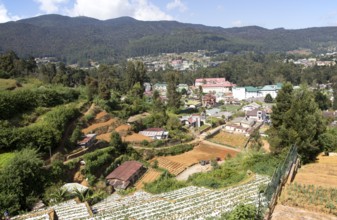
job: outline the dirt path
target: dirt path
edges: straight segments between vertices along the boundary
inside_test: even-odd
[[[175,179],[182,181],[182,180],[185,181],[189,178],[188,177],[195,173],[206,172],[210,171],[212,170],[212,166],[209,164],[203,166],[199,164],[195,164],[189,167],[181,173],[175,177],[177,178]],[[223,161],[218,161],[218,163],[219,165],[225,162]]]
[[[274,220],[337,220],[337,217],[335,216],[322,213],[319,213],[302,209],[298,208],[281,205],[277,205],[275,209],[271,219]]]
[[[266,152],[270,153],[270,145],[268,141],[264,139],[262,139],[263,147],[263,148]]]
[[[84,116],[89,114],[91,110],[93,110],[95,108],[95,104],[93,102],[90,107],[84,114]]]
[[[202,143],[213,146],[220,147],[225,149],[232,150],[237,152],[241,152],[241,150],[239,149],[226,146],[219,144],[214,143],[206,140],[204,140],[200,142]]]
[[[207,172],[211,170],[212,168],[210,164],[205,165],[203,166],[199,164],[196,164],[189,167],[184,171],[177,176],[176,175],[176,179],[182,181],[186,181],[190,175],[195,174],[193,173]]]

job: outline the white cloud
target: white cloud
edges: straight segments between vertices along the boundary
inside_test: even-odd
[[[68,0],[36,0],[34,1],[40,4],[39,9],[43,12],[50,14],[51,13],[55,13],[59,12],[60,8],[60,4],[67,3]]]
[[[237,20],[233,22],[232,21],[232,25],[235,27],[241,27],[245,25],[241,20]]]
[[[166,6],[167,9],[170,10],[177,9],[175,8],[179,9],[180,12],[183,12],[187,10],[187,6],[180,0],[175,0],[173,1],[168,3]]]
[[[166,14],[148,0],[93,0],[76,0],[74,4],[73,8],[68,10],[68,14],[71,16],[86,16],[104,20],[124,16],[130,16],[140,20],[171,20],[172,18],[171,16]]]
[[[6,8],[3,4],[0,4],[0,23],[2,23],[6,22],[20,19],[21,18],[17,16],[13,16],[9,14]]]

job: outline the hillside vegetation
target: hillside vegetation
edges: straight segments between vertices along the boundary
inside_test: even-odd
[[[19,56],[27,56],[31,55],[36,57],[53,56],[69,63],[75,63],[79,62],[84,65],[91,59],[106,62],[114,62],[126,57],[169,52],[183,52],[201,50],[215,50],[219,52],[231,52],[235,53],[245,51],[268,52],[284,52],[304,48],[317,52],[324,51],[337,46],[337,27],[312,28],[296,30],[276,29],[271,30],[255,26],[235,28],[210,27],[202,25],[181,23],[174,21],[139,21],[129,17],[124,17],[102,21],[86,17],[69,17],[58,15],[44,15],[37,17],[0,24],[0,53],[9,50],[14,50]]]

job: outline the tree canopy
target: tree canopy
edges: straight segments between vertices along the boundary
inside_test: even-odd
[[[269,132],[272,147],[275,152],[279,152],[292,145],[297,145],[299,153],[302,157],[303,161],[307,162],[315,160],[317,154],[322,151],[322,147],[319,142],[320,136],[326,131],[326,123],[318,106],[315,101],[313,92],[309,90],[306,86],[303,86],[299,89],[293,92],[291,84],[286,84],[280,91],[278,96],[276,99],[276,105],[273,109],[272,117],[272,126]]]
[[[38,201],[38,195],[42,193],[44,181],[43,172],[42,167],[43,163],[37,151],[38,150],[26,148],[18,152],[5,168],[0,171],[0,210],[2,214],[6,209],[11,213],[16,213],[20,210],[27,210],[31,208],[34,203]]]

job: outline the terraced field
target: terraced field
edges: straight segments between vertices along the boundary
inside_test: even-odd
[[[279,216],[283,216],[282,212],[286,212],[284,207],[293,207],[300,208],[305,211],[312,211],[320,213],[328,213],[337,215],[336,206],[337,208],[337,154],[332,156],[325,156],[321,155],[317,157],[317,161],[314,163],[307,164],[300,168],[295,178],[291,184],[287,184],[282,192],[280,199],[280,203],[285,206],[281,209],[276,206],[276,212],[272,215]],[[304,213],[302,217],[307,217]],[[283,218],[274,218],[278,220]]]
[[[82,132],[85,134],[91,133],[98,129],[103,127],[107,127],[112,125],[119,119],[115,118],[113,118],[109,120],[108,121],[99,123],[95,123],[84,129],[82,129]]]
[[[184,171],[189,165],[189,164],[177,162],[175,162],[166,157],[159,157],[156,159],[158,162],[158,166],[167,170],[172,174],[175,175],[177,175]],[[191,165],[193,164],[192,162]]]
[[[201,143],[192,150],[179,155],[171,156],[156,157],[150,161],[158,160],[158,166],[162,168],[167,169],[171,174],[176,175],[180,174],[182,172],[187,168],[197,163],[201,160],[211,160],[217,157],[224,159],[229,154],[232,156],[234,156],[239,152],[218,146],[215,146],[201,142]]]
[[[154,181],[158,178],[159,178],[161,174],[162,173],[154,169],[150,168],[149,168],[146,173],[142,176],[142,178],[138,180],[135,184],[135,188],[137,189],[141,189],[144,185],[144,183],[149,183]]]

